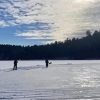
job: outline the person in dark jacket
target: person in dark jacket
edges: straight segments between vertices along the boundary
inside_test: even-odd
[[[48,66],[49,62],[47,58],[45,61],[46,64],[46,68],[48,68]]]
[[[17,70],[17,63],[18,63],[17,59],[15,60],[14,61],[14,65],[13,70]]]

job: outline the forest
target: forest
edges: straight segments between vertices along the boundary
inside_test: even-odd
[[[0,60],[11,60],[15,59],[22,60],[40,60],[48,58],[49,59],[56,59],[61,60],[65,59],[70,60],[74,60],[81,59],[79,60],[86,59],[100,59],[100,31],[94,31],[92,34],[92,32],[88,30],[85,34],[87,35],[85,36],[80,38],[76,38],[68,39],[68,38],[63,42],[59,42],[55,41],[55,43],[48,44],[44,45],[25,46],[8,45],[2,44],[0,46]]]

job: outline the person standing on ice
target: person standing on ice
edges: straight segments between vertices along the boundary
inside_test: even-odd
[[[49,62],[47,58],[45,61],[46,64],[46,68],[48,68],[48,66]]]
[[[46,68],[48,68],[48,65],[53,63],[48,61],[50,60],[46,59],[45,61],[46,65]]]
[[[13,70],[17,70],[17,63],[18,63],[17,59],[15,60],[14,61],[14,66]]]

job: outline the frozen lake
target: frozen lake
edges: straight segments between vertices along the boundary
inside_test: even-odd
[[[87,60],[82,61],[76,60],[77,61],[71,60],[59,61],[61,60],[57,61],[51,61],[52,63],[53,64],[49,65],[49,68],[45,68],[45,62],[43,61],[19,61],[18,64],[18,70],[16,71],[12,71],[13,65],[13,61],[0,61],[0,99],[6,100],[100,100],[100,61],[98,60]]]

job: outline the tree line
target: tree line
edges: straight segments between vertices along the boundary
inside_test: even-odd
[[[96,31],[92,33],[89,31],[87,31],[86,34],[86,36],[81,38],[76,38],[68,39],[68,38],[63,42],[57,42],[57,41],[54,43],[43,45],[26,46],[7,45],[5,45],[1,44],[0,47],[0,60],[11,60],[16,59],[25,60],[42,59],[48,58],[49,59],[76,59],[74,60],[79,59],[100,59],[100,31]]]

